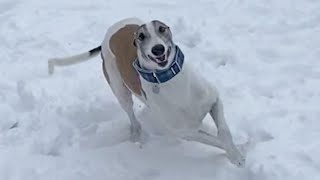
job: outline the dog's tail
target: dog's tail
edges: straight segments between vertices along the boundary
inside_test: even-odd
[[[89,60],[89,59],[94,57],[98,55],[101,51],[101,46],[99,46],[87,52],[72,56],[63,58],[57,58],[49,59],[48,62],[48,70],[49,74],[53,74],[55,65],[56,66],[66,66],[76,64]]]

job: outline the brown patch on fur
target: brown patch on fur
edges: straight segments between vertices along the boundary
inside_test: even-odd
[[[143,92],[140,81],[139,76],[135,69],[133,68],[132,64],[135,60],[137,57],[137,51],[135,46],[133,45],[134,35],[139,26],[138,25],[130,24],[131,25],[127,25],[116,32],[110,39],[110,48],[114,55],[115,55],[116,59],[117,66],[124,82],[129,89],[137,95],[141,96]]]

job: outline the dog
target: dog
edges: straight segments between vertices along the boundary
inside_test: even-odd
[[[161,117],[176,133],[181,138],[190,141],[195,141],[220,148],[224,150],[230,162],[241,168],[245,165],[245,158],[236,147],[234,143],[228,126],[225,120],[222,101],[215,87],[199,76],[197,72],[193,70],[191,65],[186,61],[183,53],[179,46],[174,43],[172,33],[169,26],[159,20],[155,20],[145,23],[139,19],[135,18],[128,18],[118,21],[109,28],[101,45],[87,52],[70,57],[62,58],[49,59],[48,63],[49,73],[53,74],[55,66],[65,66],[83,62],[100,54],[102,59],[102,70],[104,75],[119,103],[127,114],[129,118],[131,126],[131,141],[136,142],[141,140],[141,125],[135,115],[133,108],[133,94],[142,101],[149,109],[154,114]],[[217,128],[217,136],[211,135],[198,129],[204,118],[209,112]]]

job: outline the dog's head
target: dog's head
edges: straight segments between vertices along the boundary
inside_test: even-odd
[[[137,29],[135,35],[134,44],[137,48],[137,53],[140,65],[145,68],[151,70],[162,70],[167,68],[172,62],[174,58],[176,50],[172,38],[172,34],[168,26],[162,22],[157,20],[154,20],[150,22],[142,25]]]

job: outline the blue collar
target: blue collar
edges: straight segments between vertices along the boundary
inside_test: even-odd
[[[181,70],[183,65],[184,59],[184,55],[178,46],[176,46],[176,53],[174,59],[172,63],[167,69],[158,71],[154,71],[146,69],[140,66],[138,59],[137,59],[133,62],[133,66],[140,75],[142,77],[147,81],[153,83],[157,83],[159,84],[168,81],[178,74]]]

